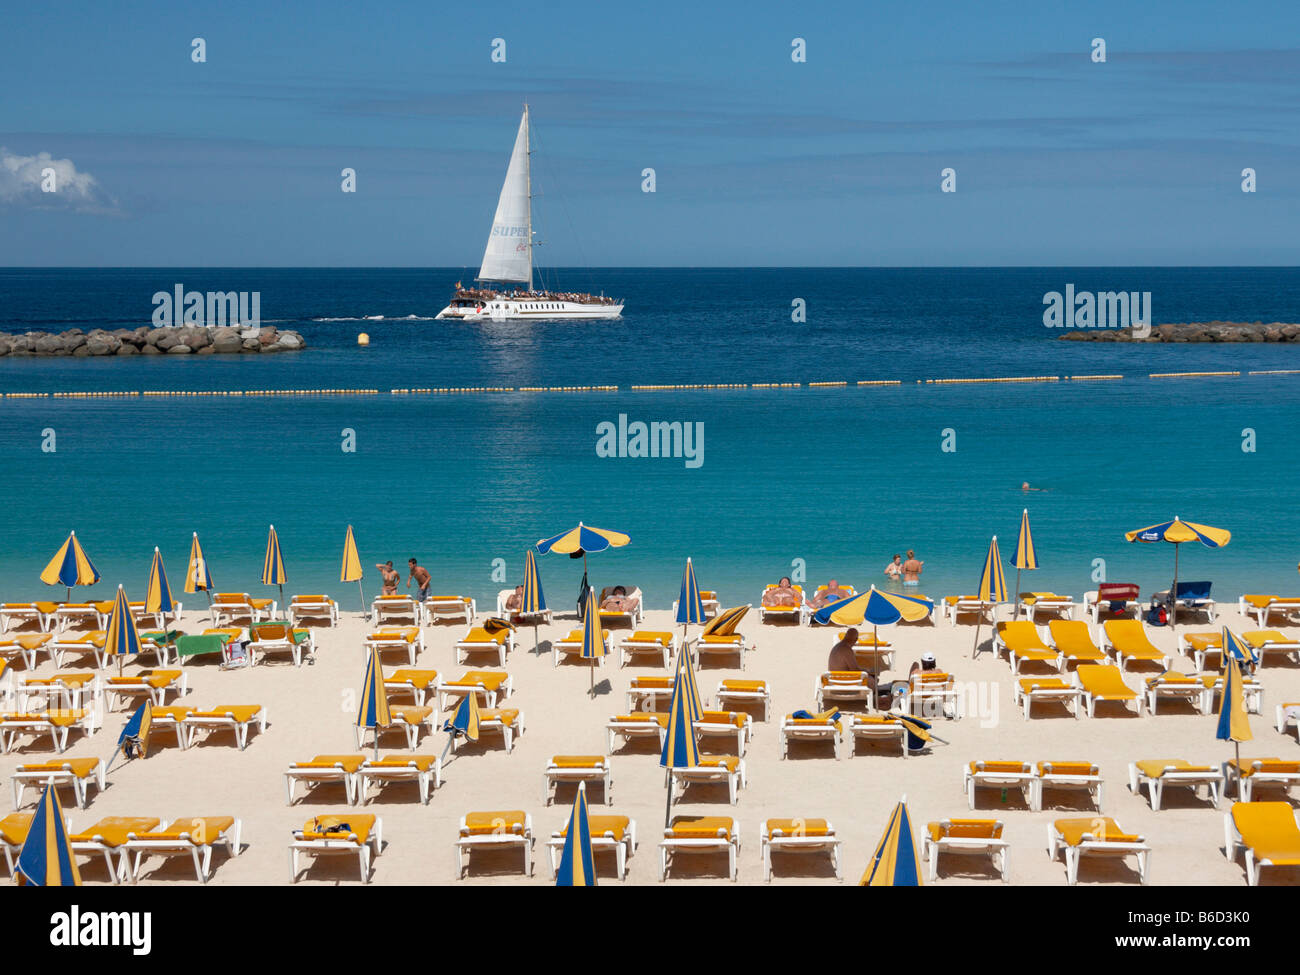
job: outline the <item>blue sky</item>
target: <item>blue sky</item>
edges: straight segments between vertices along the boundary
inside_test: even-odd
[[[0,265],[333,265],[474,266],[480,258],[524,98],[533,106],[539,262],[557,265],[744,265],[1299,264],[1300,8],[1291,4],[1147,3],[528,3],[431,4],[73,3],[10,5],[0,42]],[[43,195],[30,181],[44,154],[63,163],[68,193]],[[357,169],[358,193],[340,193],[341,168]],[[938,191],[944,167],[957,170],[957,193]],[[1258,193],[1241,193],[1241,169],[1258,172]],[[192,64],[190,40],[207,40],[207,63]],[[1094,36],[1108,44],[1105,65],[1088,57]],[[807,63],[789,58],[795,36],[807,39]],[[657,193],[640,191],[644,167],[656,169]],[[495,37],[506,39],[506,63],[489,59]]]

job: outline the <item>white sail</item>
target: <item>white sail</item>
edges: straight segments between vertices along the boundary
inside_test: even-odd
[[[491,231],[478,276],[480,280],[502,282],[517,282],[531,285],[532,273],[528,111],[525,107],[506,176],[500,195]]]

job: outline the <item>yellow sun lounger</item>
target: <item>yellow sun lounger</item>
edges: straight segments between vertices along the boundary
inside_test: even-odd
[[[1094,643],[1087,622],[1082,620],[1052,620],[1047,624],[1052,645],[1059,657],[1058,665],[1061,672],[1065,672],[1071,664],[1077,665],[1083,663],[1105,663],[1108,659],[1107,654]]]
[[[1072,886],[1077,884],[1080,861],[1084,856],[1123,858],[1132,855],[1137,857],[1140,884],[1147,884],[1151,848],[1140,835],[1125,833],[1111,817],[1060,818],[1047,827],[1049,857],[1054,860],[1063,851],[1067,870],[1067,882]]]
[[[616,860],[616,876],[622,881],[626,876],[626,861],[636,849],[636,821],[626,816],[604,815],[589,815],[588,824],[593,854],[604,852],[614,852]],[[560,858],[567,836],[568,825],[567,820],[561,828],[552,833],[547,845],[550,861],[552,879],[554,879]]]
[[[973,810],[976,804],[976,790],[981,789],[998,789],[1004,793],[1013,789],[1020,790],[1027,809],[1034,809],[1034,793],[1037,774],[1029,762],[1000,761],[970,761],[963,771],[963,788],[968,800],[968,807]]]
[[[875,634],[868,632],[861,632],[854,646],[854,655],[860,669],[876,673],[892,668],[894,660],[894,649],[889,641],[877,638]],[[847,635],[847,631],[839,631],[837,639],[842,641]]]
[[[669,631],[654,631],[638,630],[615,642],[618,653],[618,667],[623,668],[629,658],[637,656],[653,656],[658,658],[661,666],[665,668],[669,667],[678,650],[678,641],[676,635]]]
[[[145,601],[133,601],[128,604],[131,613],[137,625],[146,623],[159,630],[165,630],[169,625],[174,628],[179,624],[183,607],[182,603],[173,599],[172,608],[169,612],[155,611],[147,611]],[[111,617],[111,611],[107,615]]]
[[[737,879],[737,866],[740,843],[740,825],[734,818],[719,816],[678,816],[673,818],[670,826],[664,829],[663,838],[659,845],[659,881],[665,881],[676,854],[714,854],[725,853],[728,859],[728,877],[734,883]]]
[[[1179,634],[1178,651],[1192,659],[1196,671],[1200,672],[1209,669],[1222,670],[1222,642],[1221,631],[1207,632],[1190,632],[1184,631]]]
[[[793,714],[785,715],[780,726],[779,737],[782,759],[789,758],[789,746],[792,741],[830,742],[836,760],[840,759],[838,744],[843,740],[842,722],[836,717],[837,710],[827,710],[806,718],[796,718]]]
[[[58,608],[58,604],[53,602],[0,602],[0,633],[6,632],[12,623],[36,622],[41,630],[49,630],[51,618]]]
[[[869,708],[873,702],[873,692],[871,684],[871,675],[863,671],[829,671],[821,674],[814,683],[814,697],[818,711],[826,710],[828,702],[864,702]]]
[[[622,623],[634,629],[644,618],[644,599],[643,594],[639,587],[634,587],[625,593],[628,600],[636,600],[635,608],[630,610],[607,610],[602,608],[599,611],[602,628],[617,623]],[[604,587],[599,596],[599,605],[603,607],[606,600],[612,594],[615,587]]]
[[[3,851],[11,878],[14,873],[16,861],[26,840],[34,813],[12,813],[0,819],[0,847]]]
[[[275,599],[265,598],[253,598],[247,593],[223,593],[212,593],[212,622],[214,627],[221,628],[223,623],[232,624],[241,622],[252,623],[270,620],[275,617],[278,607]]]
[[[25,790],[29,785],[39,789],[51,781],[58,787],[72,786],[76,804],[81,809],[87,808],[89,787],[93,783],[101,794],[106,787],[105,768],[101,758],[88,758],[66,759],[47,762],[19,764],[12,775],[14,809],[20,808]]]
[[[385,692],[391,697],[398,695],[409,694],[416,706],[423,706],[427,695],[436,695],[439,685],[439,671],[431,669],[399,669],[384,678]]]
[[[449,700],[458,701],[472,692],[478,695],[480,705],[490,708],[496,708],[499,702],[509,697],[513,689],[513,681],[511,675],[503,671],[470,670],[457,680],[445,682],[439,685],[437,689],[439,711],[446,711]]]
[[[423,605],[427,624],[431,625],[441,620],[461,620],[467,625],[471,625],[477,613],[476,602],[472,597],[457,595],[430,595]]]
[[[124,817],[110,816],[102,819],[82,831],[70,833],[69,842],[74,854],[102,856],[113,884],[119,884],[129,876],[129,869],[127,844],[132,837],[155,829],[161,825],[161,819],[146,817]]]
[[[100,698],[102,691],[100,679],[94,672],[59,672],[47,677],[37,677],[27,674],[14,680],[14,692],[17,698],[17,709],[24,712],[30,709],[33,698],[40,696],[50,705],[75,709],[80,708]]]
[[[55,637],[50,633],[26,634],[0,640],[0,657],[9,660],[17,657],[23,660],[28,671],[36,669],[36,656],[38,652],[51,653],[49,645]]]
[[[55,632],[62,632],[71,624],[75,622],[83,623],[90,622],[95,630],[103,630],[107,625],[108,616],[112,611],[115,604],[111,601],[99,601],[95,602],[69,602],[59,604],[53,615]]]
[[[1154,716],[1157,712],[1157,705],[1159,700],[1180,701],[1191,704],[1199,713],[1204,711],[1205,686],[1200,677],[1171,670],[1155,677],[1147,678],[1143,692],[1145,696],[1147,710]]]
[[[675,676],[645,675],[632,677],[627,694],[627,706],[630,711],[644,710],[649,711],[658,711],[661,700],[666,704],[671,698],[675,684]]]
[[[719,708],[756,704],[761,706],[760,721],[766,722],[771,702],[770,690],[765,680],[721,679],[714,694]]]
[[[417,653],[424,651],[424,643],[422,631],[416,626],[407,627],[386,627],[370,632],[363,644],[364,652],[368,655],[372,649],[381,654],[392,651],[406,652],[410,666],[415,667]]]
[[[1201,788],[1205,788],[1213,805],[1217,809],[1224,787],[1225,777],[1221,768],[1207,765],[1197,766],[1183,759],[1143,759],[1130,764],[1129,769],[1130,790],[1136,795],[1140,795],[1142,785],[1146,786],[1150,798],[1152,811],[1159,811],[1164,788],[1173,786],[1190,787],[1199,796]]]
[[[457,857],[457,880],[464,876],[469,855],[475,850],[520,848],[523,853],[524,876],[532,876],[532,848],[535,840],[531,816],[520,810],[469,812],[461,818],[455,845]]]
[[[1140,620],[1108,620],[1102,626],[1102,641],[1103,649],[1110,646],[1121,669],[1128,668],[1130,664],[1135,662],[1157,664],[1164,670],[1170,670],[1170,660],[1168,655],[1154,646],[1150,641]]]
[[[1255,615],[1259,627],[1264,629],[1270,616],[1277,615],[1300,624],[1300,597],[1281,597],[1276,595],[1254,594],[1243,594],[1239,600],[1239,610],[1243,616]]]
[[[289,845],[291,868],[291,884],[298,879],[300,854],[315,857],[327,855],[357,855],[362,883],[369,882],[372,856],[377,857],[382,849],[382,819],[372,814],[350,813],[341,815],[322,815],[307,821],[302,829],[293,831],[293,839]]]
[[[922,838],[921,856],[928,864],[929,881],[933,883],[937,880],[939,856],[944,854],[989,856],[1003,883],[1009,883],[1008,842],[1003,837],[1004,825],[1000,820],[986,819],[962,819],[958,818],[928,823]]]
[[[1242,637],[1255,653],[1258,659],[1260,669],[1264,666],[1270,654],[1284,656],[1293,663],[1300,664],[1300,639],[1286,636],[1278,630],[1256,630],[1243,633]]]
[[[1300,742],[1300,702],[1286,702],[1276,705],[1276,713],[1275,725],[1279,734],[1285,734],[1288,727],[1295,729],[1298,742]]]
[[[621,737],[625,744],[636,738],[655,737],[658,741],[658,746],[662,749],[666,736],[668,717],[666,713],[637,712],[636,713],[612,716],[606,725],[609,752],[614,752],[617,737]]]
[[[391,621],[405,620],[418,627],[423,624],[423,605],[408,594],[379,595],[372,601],[371,618],[376,626],[382,626]]]
[[[496,615],[513,621],[536,625],[543,623],[549,624],[552,620],[553,612],[550,608],[533,613],[523,613],[516,609],[509,609],[507,604],[516,594],[515,588],[507,588],[499,591],[496,603]]]
[[[428,805],[432,792],[441,786],[441,762],[438,754],[425,755],[388,755],[376,760],[368,759],[361,766],[358,773],[359,784],[358,797],[363,802],[369,785],[381,787],[395,783],[417,782],[421,803]]]
[[[1069,596],[1063,596],[1050,592],[1020,593],[1020,606],[1031,623],[1036,623],[1038,613],[1053,613],[1064,619],[1073,619],[1075,610],[1078,604]]]
[[[683,794],[691,783],[715,784],[727,784],[730,805],[736,805],[738,789],[747,785],[747,776],[746,765],[743,759],[735,755],[721,755],[700,753],[698,765],[689,767],[673,767],[668,770],[670,795],[676,785],[681,784]]]
[[[401,730],[405,735],[408,749],[413,751],[417,746],[422,727],[431,733],[435,730],[434,708],[430,705],[418,706],[390,705],[391,724],[385,727],[368,728],[356,726],[358,748],[363,747],[367,731],[376,737],[383,731]]]
[[[909,683],[907,705],[912,714],[929,719],[940,717],[951,719],[961,719],[963,712],[961,693],[952,674],[940,671],[920,671],[910,676]]]
[[[212,850],[219,845],[225,847],[228,859],[237,856],[241,849],[242,821],[233,816],[178,818],[165,828],[142,832],[130,832],[124,847],[123,865],[129,866],[129,877],[133,883],[138,880],[141,863],[148,857],[172,857],[189,855],[192,859],[197,881],[205,884],[211,875]]]
[[[791,587],[795,594],[797,602],[792,605],[767,606],[760,598],[760,623],[766,623],[770,621],[793,623],[797,625],[805,624],[810,614],[804,600],[804,594],[801,586],[795,585]],[[765,587],[764,594],[773,589],[777,588],[777,584],[771,584]]]
[[[168,692],[174,693],[177,697],[184,696],[188,690],[188,674],[182,670],[151,669],[129,677],[109,677],[105,679],[103,688],[108,698],[108,704],[111,710],[115,697],[129,703],[133,703],[135,698],[146,697],[151,705],[165,705]]]
[[[338,626],[339,612],[337,602],[326,594],[300,594],[292,596],[287,609],[287,615],[290,625],[297,626],[305,620],[327,620],[330,627]]]
[[[552,641],[552,647],[553,667],[559,667],[562,657],[578,657],[581,653],[583,646],[583,629],[573,629],[562,639]],[[607,652],[611,647],[609,633],[602,627],[600,634],[600,639]],[[598,666],[603,666],[605,657],[601,656],[588,661],[579,661]]]
[[[603,799],[605,806],[612,802],[612,772],[609,759],[605,756],[593,755],[557,755],[552,757],[543,773],[543,796],[545,805],[550,805],[552,788],[560,783],[576,782],[601,783],[603,790]],[[590,800],[590,790],[587,794]]]
[[[309,629],[296,628],[289,624],[281,622],[260,623],[250,627],[247,649],[253,664],[264,662],[269,654],[289,654],[295,667],[301,667],[305,653],[311,659],[315,658],[315,646],[313,634]]]
[[[1292,760],[1285,761],[1276,757],[1254,758],[1230,759],[1222,765],[1228,783],[1236,782],[1240,801],[1251,802],[1254,788],[1258,786],[1280,786],[1285,794],[1289,795],[1291,786],[1300,784],[1300,762]]]
[[[1076,668],[1075,675],[1082,692],[1084,704],[1089,718],[1095,717],[1095,710],[1097,702],[1135,702],[1138,716],[1143,714],[1143,698],[1124,682],[1120,668],[1114,665],[1090,665],[1080,665]]]
[[[53,655],[56,667],[63,669],[67,656],[78,656],[93,655],[96,667],[102,669],[106,666],[105,644],[106,630],[96,630],[72,635],[59,635],[48,645],[48,649]]]
[[[1221,672],[1211,671],[1198,675],[1205,688],[1205,698],[1202,705],[1203,713],[1213,713],[1217,708],[1216,701],[1222,693],[1225,678]],[[1257,677],[1243,674],[1241,682],[1242,693],[1246,710],[1251,714],[1260,714],[1262,710],[1263,685]]]
[[[945,596],[940,605],[942,612],[948,619],[951,625],[956,626],[958,615],[974,615],[982,619],[987,614],[990,622],[995,623],[998,603],[990,601],[982,600],[977,595]]]
[[[101,724],[98,703],[92,701],[89,708],[48,710],[38,713],[13,712],[0,714],[0,753],[9,753],[20,734],[38,736],[48,733],[57,752],[61,753],[66,750],[70,733],[74,728],[87,735],[93,734]]]
[[[162,728],[170,728],[175,735],[178,747],[182,750],[188,749],[189,739],[184,723],[185,718],[196,710],[194,707],[188,706],[170,705],[172,706],[152,706],[150,712],[151,729],[150,734],[152,743]]]
[[[746,642],[746,638],[740,632],[730,634],[702,634],[689,642],[687,649],[693,653],[697,666],[702,665],[705,656],[712,658],[729,658],[734,656],[739,669],[743,671],[745,667],[745,654],[756,649],[755,645]]]
[[[736,748],[734,753],[743,757],[748,743],[752,736],[752,718],[747,712],[704,710],[700,719],[694,722],[694,729],[698,737],[734,737]]]
[[[495,657],[497,666],[505,667],[508,654],[514,650],[513,630],[506,628],[490,631],[484,627],[471,625],[463,637],[454,646],[456,663],[463,663],[471,653],[488,653]]]
[[[1258,886],[1261,868],[1267,866],[1293,867],[1300,866],[1300,829],[1297,825],[1295,811],[1288,802],[1237,802],[1224,817],[1225,841],[1225,852],[1228,859],[1235,861],[1239,852],[1244,850],[1248,886]]]
[[[256,725],[259,735],[265,732],[267,721],[266,709],[260,705],[231,705],[221,704],[209,710],[194,709],[187,714],[181,723],[189,741],[189,745],[193,745],[198,732],[202,731],[206,733],[228,729],[233,731],[239,750],[244,750],[247,744],[249,728]]]
[[[721,605],[715,591],[709,590],[700,590],[699,594],[706,621],[717,615],[720,610]],[[674,599],[670,611],[675,619],[678,609],[679,599]]]
[[[516,708],[504,708],[500,709],[480,709],[479,720],[480,742],[484,732],[501,732],[505,749],[508,754],[512,751],[515,737],[523,734],[525,729],[525,717],[523,712]],[[454,736],[451,742],[452,751],[456,752],[460,742],[459,736]]]
[[[764,882],[770,882],[773,873],[771,859],[771,853],[828,853],[835,878],[842,881],[841,852],[842,843],[830,821],[819,818],[794,818],[790,819],[772,818],[764,821],[761,830],[761,850]]]
[[[1081,715],[1080,702],[1083,692],[1078,685],[1070,683],[1058,676],[1019,678],[1014,689],[1015,704],[1023,708],[1024,718],[1028,721],[1032,716],[1032,707],[1034,703],[1057,703],[1064,704],[1077,720]]]
[[[1044,792],[1048,789],[1086,792],[1096,808],[1100,809],[1103,799],[1103,781],[1097,765],[1086,761],[1039,761],[1036,768],[1037,774],[1034,784],[1034,809],[1041,812],[1044,807]]]
[[[896,742],[904,759],[908,757],[907,738],[907,729],[897,718],[883,714],[861,714],[851,713],[846,716],[846,732],[851,743],[849,753],[851,758],[856,756],[856,745],[859,740],[871,742]]]
[[[284,773],[287,799],[287,804],[292,805],[295,798],[295,784],[302,782],[306,793],[320,785],[340,783],[344,786],[347,804],[352,805],[357,801],[357,775],[365,759],[361,754],[346,755],[317,755],[310,761],[292,763]]]

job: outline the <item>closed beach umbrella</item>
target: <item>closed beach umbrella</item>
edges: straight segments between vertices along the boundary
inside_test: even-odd
[[[212,604],[211,593],[213,586],[213,581],[196,532],[192,536],[192,540],[183,589],[184,593],[196,593],[202,590],[207,596],[210,609]]]
[[[163,616],[173,613],[175,607],[159,549],[155,547],[147,584],[145,603],[145,613]]]
[[[1028,512],[1024,508],[1018,534],[1013,564],[1017,569],[1017,576],[1014,597],[1015,608],[1013,619],[1018,619],[1020,575],[1022,570],[1034,570],[1038,568],[1038,561],[1030,527]]]
[[[479,711],[476,693],[469,693],[462,698],[450,720],[444,722],[442,730],[450,734],[442,756],[444,760],[456,738],[463,737],[472,742],[477,741],[479,737]]]
[[[594,697],[594,674],[597,661],[607,655],[607,649],[596,594],[589,588],[583,622],[583,633],[580,657],[591,661],[590,670],[590,692]]]
[[[1008,597],[1008,592],[996,535],[992,539],[981,574],[976,596],[980,601],[994,604],[991,615],[996,622],[996,604],[1005,601]],[[977,618],[977,626],[973,651],[978,647],[978,639],[982,616],[982,611]]]
[[[536,559],[536,551],[532,548],[526,549],[523,583],[523,591],[518,612],[521,617],[531,616],[534,622],[535,640],[535,651],[538,645],[538,617],[546,611],[547,607]]]
[[[1252,740],[1253,736],[1245,707],[1241,658],[1247,653],[1238,638],[1225,626],[1222,633],[1222,657],[1224,665],[1224,682],[1216,731],[1216,739],[1234,742],[1235,756],[1239,764],[1241,742]]]
[[[17,883],[38,886],[81,886],[81,880],[69,839],[62,809],[55,787],[52,782],[47,785],[33,818],[15,868]]]
[[[119,676],[121,676],[123,658],[128,655],[135,656],[141,652],[140,637],[123,588],[119,584],[105,639],[104,653],[109,656],[116,656],[118,660]]]
[[[285,566],[276,531],[272,524],[269,530],[261,580],[264,585],[277,585],[279,590],[281,607],[284,603],[283,594],[283,585],[286,580]]]
[[[670,771],[675,768],[693,768],[699,765],[699,752],[694,723],[702,709],[686,659],[687,654],[683,653],[679,659],[673,694],[670,705],[666,735],[660,762],[661,766]],[[669,774],[665,818],[665,827],[669,826],[672,792],[672,780]]]
[[[359,728],[374,728],[374,753],[377,761],[378,752],[379,729],[390,726],[392,720],[381,667],[377,651],[372,648],[364,681],[357,723]]]
[[[751,608],[751,603],[746,605],[730,608],[722,611],[709,622],[702,631],[704,635],[734,635],[738,625]]]
[[[686,629],[689,624],[702,625],[706,622],[702,598],[691,558],[688,557],[682,580],[680,593],[677,605],[676,622],[683,626],[683,641],[685,641]]]
[[[917,856],[914,838],[904,796],[896,806],[870,863],[860,882],[859,886],[922,886],[921,870]]]
[[[584,783],[580,782],[565,837],[561,860],[556,872],[556,886],[597,886]]]
[[[99,574],[77,539],[73,530],[40,575],[41,581],[48,585],[64,585],[67,590],[66,598],[70,600],[72,587],[80,585],[92,585],[101,579]]]
[[[814,614],[814,620],[823,625],[857,626],[869,622],[873,627],[873,638],[878,642],[877,626],[890,625],[903,620],[914,622],[925,618],[933,612],[934,602],[920,597],[877,590],[873,585],[868,591],[824,606]]]
[[[586,555],[600,552],[612,547],[621,547],[630,543],[630,536],[620,532],[586,526],[580,522],[577,526],[552,537],[539,540],[536,544],[537,551],[542,554],[553,552],[583,558],[585,575],[587,570]]]
[[[151,702],[146,698],[127,722],[119,736],[117,744],[117,751],[114,755],[114,761],[119,753],[129,760],[146,757],[151,724]]]
[[[344,543],[340,577],[340,582],[357,582],[361,596],[361,610],[365,611],[364,591],[361,585],[363,572],[353,532],[352,526],[348,524]]]
[[[1176,601],[1179,561],[1179,550],[1182,543],[1196,541],[1209,548],[1221,548],[1230,543],[1231,533],[1226,530],[1184,521],[1175,516],[1174,520],[1125,533],[1126,541],[1143,543],[1170,542],[1175,548],[1174,579],[1170,602],[1170,626],[1176,625]]]

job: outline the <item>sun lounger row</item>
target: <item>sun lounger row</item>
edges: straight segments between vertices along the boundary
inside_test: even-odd
[[[1275,594],[1243,594],[1239,599],[1239,611],[1244,616],[1255,616],[1259,627],[1264,628],[1270,618],[1277,617],[1295,624],[1300,624],[1300,596],[1290,597],[1282,597]]]
[[[56,751],[60,753],[66,750],[70,733],[75,730],[87,735],[93,734],[102,724],[101,711],[97,702],[92,700],[87,707],[71,709],[50,709],[35,713],[19,712],[0,713],[0,753],[9,753],[19,737],[29,735],[38,739],[48,733]]]
[[[459,595],[443,595],[431,596],[423,603],[408,594],[395,594],[377,596],[371,603],[371,618],[378,627],[395,621],[407,621],[417,626],[433,625],[439,621],[461,620],[468,625],[472,624],[477,615],[476,601],[471,597]]]
[[[434,791],[441,786],[441,763],[438,755],[390,755],[374,760],[359,754],[349,755],[317,755],[310,761],[291,764],[284,774],[288,804],[292,805],[295,798],[295,784],[302,783],[307,792],[321,785],[343,784],[348,805],[365,801],[369,789],[373,786],[378,790],[393,784],[412,783],[417,786],[421,802],[427,805]]]
[[[850,758],[857,754],[857,742],[882,743],[897,748],[904,759],[921,747],[914,745],[909,729],[900,716],[888,713],[865,714],[840,711],[832,708],[815,714],[796,712],[786,715],[782,720],[779,732],[779,742],[783,759],[790,758],[790,745],[797,742],[829,744],[836,760],[840,759],[840,744],[846,740],[851,743]]]
[[[1062,704],[1077,717],[1095,717],[1097,703],[1110,702],[1135,706],[1138,717],[1147,709],[1155,715],[1161,701],[1184,701],[1202,713],[1212,713],[1216,696],[1223,690],[1223,675],[1219,673],[1192,674],[1170,671],[1144,679],[1136,690],[1127,683],[1118,666],[1104,665],[1079,665],[1071,681],[1059,676],[1020,678],[1014,689],[1015,703],[1023,708],[1025,719],[1032,718],[1035,704]],[[1247,677],[1242,682],[1247,711],[1259,713],[1262,703],[1262,686],[1258,680]]]
[[[1004,793],[1013,789],[1021,793],[1028,808],[1035,811],[1042,811],[1044,790],[1055,789],[1085,792],[1097,808],[1101,808],[1103,793],[1103,782],[1096,764],[1084,761],[1041,761],[1035,764],[1021,761],[971,761],[963,771],[963,787],[970,809],[976,809],[977,791],[981,789],[993,789]]]
[[[1261,670],[1274,657],[1284,657],[1296,664],[1300,664],[1300,637],[1286,635],[1276,629],[1245,631],[1240,636],[1257,661],[1257,665]],[[1193,659],[1198,670],[1213,669],[1222,669],[1222,631],[1208,632],[1183,632],[1179,633],[1179,650]]]
[[[168,706],[153,706],[150,712],[151,734],[156,735],[163,729],[173,730],[178,745],[183,750],[193,745],[201,732],[205,735],[228,730],[233,732],[239,751],[246,748],[250,729],[255,727],[259,734],[266,732],[267,710],[259,704],[241,705],[220,704],[210,709],[174,705]]]

